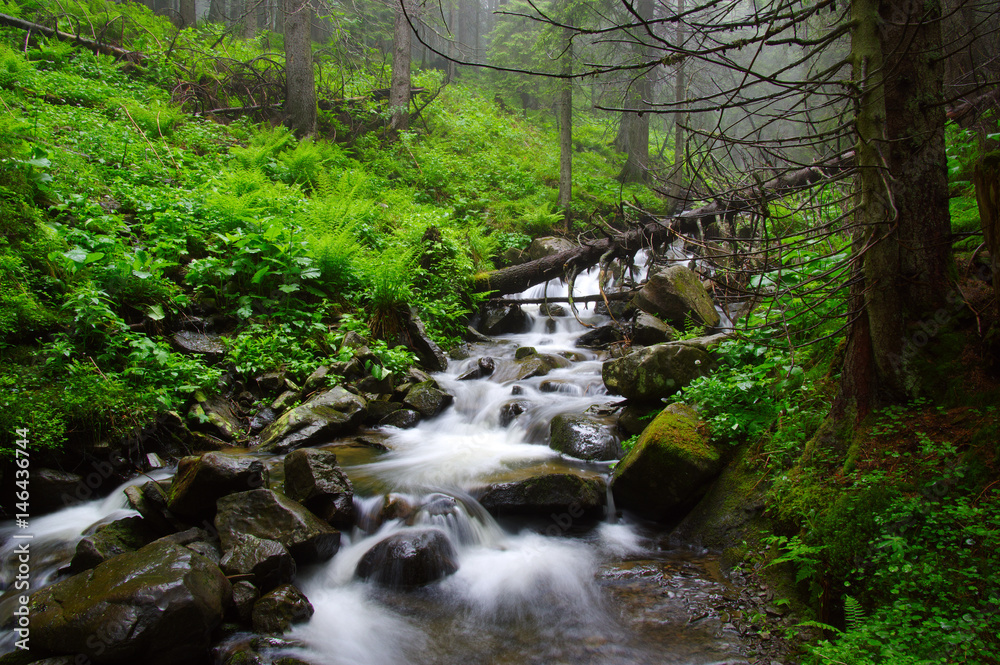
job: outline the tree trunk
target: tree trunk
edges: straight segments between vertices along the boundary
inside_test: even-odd
[[[311,48],[311,12],[309,0],[285,0],[284,35],[286,66],[286,111],[288,115],[288,124],[301,138],[315,134],[317,111],[314,73]]]
[[[220,23],[225,21],[225,13],[223,7],[223,0],[210,0],[208,18],[209,21],[214,22],[218,22]]]
[[[623,111],[619,135],[616,139],[616,146],[620,152],[626,152],[626,161],[617,177],[620,182],[642,182],[647,179],[649,159],[649,111],[653,90],[653,79],[655,68],[651,68],[631,83],[625,105],[627,110]],[[643,35],[644,28],[637,28],[637,39],[635,44],[636,56],[638,60],[647,60],[652,58],[652,49],[649,35]],[[636,12],[643,21],[650,21],[653,16],[653,0],[639,0],[635,5]]]
[[[389,102],[392,113],[390,128],[396,131],[406,130],[409,126],[409,106],[411,82],[411,29],[405,13],[410,10],[407,0],[397,0],[398,4],[396,9],[394,29],[394,43]]]
[[[950,228],[944,137],[940,17],[940,0],[916,3],[905,0],[853,0],[852,59],[860,93],[856,122],[859,175],[858,227],[853,249],[860,259],[851,294],[855,317],[849,331],[840,408],[853,410],[858,419],[880,404],[919,394],[924,388],[915,365],[921,349],[932,340],[950,314],[946,308],[947,271],[950,259]]]
[[[259,5],[261,0],[246,0],[243,16],[243,28],[242,33],[245,38],[252,38],[257,34],[258,26]]]
[[[563,59],[562,72],[566,77],[561,80],[559,95],[560,164],[560,171],[558,203],[564,212],[567,229],[569,228],[571,215],[570,208],[572,196],[572,82],[571,77],[573,64],[572,35],[572,28],[566,28],[567,41]]]
[[[181,23],[182,27],[193,27],[196,22],[196,4],[195,0],[180,0],[179,9]]]
[[[976,165],[973,176],[981,222],[984,233],[986,247],[990,254],[991,268],[993,280],[994,296],[998,316],[1000,316],[1000,153],[995,152],[986,156]]]
[[[681,103],[687,96],[685,73],[685,67],[686,59],[682,59],[678,64],[675,76],[675,101],[678,105],[677,110],[674,115],[674,169],[679,191],[684,185],[683,168],[686,150],[685,136],[683,126],[684,112]],[[676,28],[676,38],[678,49],[684,44],[684,30],[682,21],[678,21]],[[680,16],[685,10],[685,0],[677,0],[677,11]]]

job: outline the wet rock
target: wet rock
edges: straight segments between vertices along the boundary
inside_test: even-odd
[[[247,624],[251,623],[253,606],[260,596],[260,591],[251,582],[243,580],[233,583],[232,588],[233,606],[240,620]]]
[[[180,529],[180,524],[170,512],[167,506],[167,496],[163,489],[157,482],[149,481],[140,486],[132,485],[127,487],[123,490],[130,508],[138,511],[152,529],[161,534],[168,533]]]
[[[134,516],[121,519],[98,527],[93,534],[87,535],[78,543],[68,571],[73,574],[92,568],[109,559],[126,552],[133,552],[154,541],[163,533],[155,532],[143,517]]]
[[[487,356],[479,358],[476,367],[469,370],[458,377],[458,380],[470,380],[486,378],[492,375],[495,370],[495,362],[493,358]]]
[[[326,387],[327,383],[327,377],[331,372],[330,366],[326,365],[321,365],[314,370],[307,378],[303,386],[303,390],[307,393],[311,393]]]
[[[669,343],[644,348],[620,358],[605,361],[602,366],[602,377],[609,393],[640,401],[653,402],[672,395],[698,377],[709,374],[713,365],[712,360],[708,353],[698,348],[675,343]]]
[[[283,391],[270,405],[270,408],[277,413],[283,412],[299,399],[299,395],[298,391],[290,390],[291,389]]]
[[[618,325],[608,324],[589,331],[578,338],[576,345],[580,347],[591,348],[603,348],[611,344],[623,341],[625,338]]]
[[[276,411],[269,407],[265,407],[258,412],[250,419],[249,426],[250,432],[256,434],[275,421],[277,417]]]
[[[386,417],[391,414],[404,408],[402,404],[398,402],[388,401],[381,398],[376,400],[368,400],[364,421],[367,424],[372,425],[380,423]]]
[[[284,387],[285,376],[284,372],[270,372],[257,376],[254,380],[257,385],[260,392],[266,395],[273,395],[279,393]]]
[[[510,381],[522,381],[534,377],[545,376],[554,369],[569,366],[570,362],[563,357],[545,354],[533,354],[518,360],[505,363],[499,367],[492,378],[496,381],[503,383]]]
[[[157,541],[135,552],[128,552],[108,560],[94,568],[41,590],[30,597],[32,646],[53,654],[83,654],[98,662],[161,665],[202,661],[206,658],[214,628],[220,624],[232,595],[230,583],[219,568],[206,558],[184,547]]]
[[[364,364],[357,357],[353,357],[349,360],[332,363],[331,368],[331,372],[342,377],[348,381],[353,381],[363,376],[365,372]]]
[[[544,316],[555,317],[564,317],[570,315],[566,308],[559,304],[543,303],[539,309],[540,314]]]
[[[531,403],[525,400],[514,400],[504,404],[500,407],[499,418],[499,423],[501,427],[507,427],[520,415],[526,412],[530,407]]]
[[[427,334],[424,325],[415,308],[410,307],[401,318],[403,329],[403,343],[415,353],[421,366],[431,371],[439,372],[447,369],[448,359],[440,348]]]
[[[307,621],[314,612],[314,608],[305,596],[294,586],[290,584],[284,584],[263,596],[254,604],[252,615],[252,622],[255,632],[266,634],[281,634],[290,629],[293,624]]]
[[[424,417],[428,418],[438,415],[454,402],[454,397],[437,388],[431,381],[415,384],[409,391],[404,399],[404,404]]]
[[[711,351],[724,341],[732,337],[732,333],[725,332],[674,342],[677,344],[696,348],[705,351]]]
[[[46,468],[31,468],[31,509],[38,514],[51,512],[80,502],[84,499],[77,494],[81,487],[89,490],[83,477],[77,474]]]
[[[569,381],[557,380],[544,380],[539,385],[538,390],[543,393],[553,393],[560,392],[570,394],[579,394],[579,387],[575,384]]]
[[[353,499],[354,492],[352,484],[337,462],[337,457],[333,452],[317,449],[300,449],[288,454],[284,459],[284,488],[286,496],[301,503],[319,518],[340,529],[347,529],[353,525],[355,514]]]
[[[193,427],[197,429],[201,429],[225,442],[233,442],[242,435],[242,426],[231,405],[226,399],[220,396],[216,396],[198,402],[191,407],[188,414],[189,419],[195,423]]]
[[[264,430],[261,435],[261,443],[257,450],[265,452],[286,452],[296,448],[326,443],[337,436],[347,433],[356,427],[363,419],[366,403],[364,399],[347,391],[341,387],[336,387],[312,398],[301,405],[286,412]]]
[[[529,319],[518,304],[511,304],[502,306],[486,305],[478,329],[483,334],[489,336],[499,336],[526,332],[529,326]]]
[[[629,436],[641,434],[643,430],[647,427],[661,410],[659,406],[647,405],[639,403],[627,405],[619,416],[618,421],[618,426],[620,430]]]
[[[458,569],[457,554],[445,533],[437,529],[413,529],[394,534],[380,541],[364,554],[357,566],[356,573],[359,577],[393,588],[412,588],[426,585],[454,573]]]
[[[182,353],[190,355],[195,354],[204,355],[206,360],[210,362],[221,360],[225,354],[225,348],[218,335],[191,331],[182,331],[173,335],[172,342],[175,348]]]
[[[248,581],[253,583],[257,588],[265,592],[292,580],[296,571],[296,563],[286,547],[274,540],[260,538],[247,534],[235,534],[220,561],[220,568],[229,576],[252,576]]]
[[[334,555],[339,548],[340,532],[321,520],[300,504],[282,495],[267,489],[258,489],[229,495],[219,500],[215,526],[222,541],[223,549],[228,551],[237,543],[239,535],[248,534],[263,539],[275,540],[285,546],[296,560],[302,563],[328,559]]]
[[[713,327],[719,324],[720,318],[711,299],[696,273],[686,267],[675,265],[658,272],[650,277],[647,283],[635,297],[633,303],[645,312],[661,318],[675,326],[685,326],[687,317],[691,316],[698,323]]]
[[[388,393],[392,391],[393,384],[391,375],[378,378],[372,375],[368,375],[357,381],[355,387],[360,391],[364,393],[375,394],[381,394]]]
[[[550,421],[550,448],[580,459],[604,461],[618,459],[623,451],[617,439],[606,425],[591,417],[577,414],[559,414]]]
[[[565,513],[575,518],[590,519],[600,516],[606,499],[606,483],[600,475],[586,477],[570,473],[542,473],[538,475],[509,481],[494,483],[480,490],[478,500],[494,516],[529,515],[545,517]]]
[[[674,332],[669,326],[655,317],[645,312],[639,312],[632,325],[632,332],[631,341],[633,345],[648,346],[674,341]]]
[[[521,360],[530,356],[537,355],[537,351],[534,347],[526,346],[524,347],[520,347],[515,350],[515,360]]]
[[[540,237],[532,240],[527,250],[529,260],[535,260],[556,254],[564,251],[576,249],[578,247],[573,242],[567,239],[558,237]]]
[[[680,517],[698,501],[722,469],[721,453],[709,443],[707,435],[696,414],[690,407],[674,404],[665,408],[643,432],[632,450],[616,465],[611,484],[616,505],[657,521],[666,521]]]
[[[400,429],[407,429],[415,427],[420,421],[420,414],[413,410],[409,409],[402,409],[389,414],[378,423],[380,427],[385,426],[396,427]]]
[[[268,472],[261,460],[246,456],[226,455],[219,453],[207,453],[198,457],[186,457],[181,459],[168,493],[168,506],[171,512],[184,517],[212,516],[215,512],[216,501],[225,495],[266,486],[268,481]]]

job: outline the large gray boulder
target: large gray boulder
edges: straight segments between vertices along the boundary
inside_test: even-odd
[[[567,239],[558,237],[540,237],[532,240],[527,250],[529,260],[535,260],[577,248],[573,242]]]
[[[516,304],[498,306],[486,304],[478,327],[479,332],[489,336],[497,336],[509,334],[516,334],[526,332],[529,326],[529,320],[527,314]]]
[[[300,504],[276,492],[264,488],[227,496],[219,500],[215,523],[224,551],[230,550],[238,543],[241,536],[247,534],[281,543],[301,563],[331,558],[339,548],[340,532],[321,520]]]
[[[190,331],[181,331],[172,336],[172,341],[175,348],[182,353],[190,355],[201,354],[210,362],[221,360],[225,354],[225,348],[219,336],[215,334]]]
[[[686,267],[675,265],[654,274],[635,297],[633,303],[639,308],[676,326],[684,326],[689,315],[698,323],[711,327],[718,326],[720,318],[711,299],[696,273]]]
[[[340,529],[348,529],[353,525],[355,513],[353,499],[354,491],[350,480],[338,464],[336,455],[330,451],[318,449],[300,449],[288,454],[284,460],[284,488],[286,496],[301,503],[313,513],[328,523]]]
[[[633,345],[649,346],[674,341],[674,332],[668,325],[657,318],[645,312],[639,311],[632,325],[632,334],[631,341]]]
[[[415,353],[421,365],[428,370],[437,372],[446,370],[448,363],[447,357],[437,344],[433,341],[427,333],[424,325],[415,308],[411,306],[402,316],[403,335],[403,343]]]
[[[338,386],[312,398],[301,405],[286,412],[262,432],[258,450],[266,452],[286,452],[296,448],[323,444],[354,429],[362,420],[366,406],[366,400]]]
[[[99,663],[142,663],[146,665],[167,665],[204,661],[207,657],[213,631],[221,622],[232,594],[230,583],[220,569],[207,558],[183,546],[157,541],[135,552],[124,553],[82,573],[38,591],[30,599],[32,649],[55,654],[82,654]]]
[[[522,354],[521,358],[511,361],[499,362],[491,380],[501,383],[505,383],[513,381],[522,381],[527,379],[546,375],[556,368],[567,367],[572,363],[568,360],[560,356],[535,353]]]
[[[541,472],[536,475],[493,483],[477,491],[479,503],[494,516],[525,516],[548,517],[567,515],[574,519],[590,520],[601,515],[606,501],[606,483],[603,477],[598,475],[584,476],[571,473],[553,473]]]
[[[412,588],[426,585],[453,573],[458,570],[457,553],[445,533],[436,528],[406,530],[392,535],[376,543],[359,561],[356,570],[358,576],[392,588]]]
[[[658,521],[670,521],[681,517],[704,495],[712,481],[722,469],[723,461],[720,451],[709,442],[707,432],[693,409],[684,405],[674,404],[665,408],[642,433],[632,450],[616,465],[611,484],[616,506],[633,511],[647,518]]]
[[[646,347],[622,357],[605,361],[602,366],[602,378],[609,393],[621,395],[629,399],[650,402],[671,396],[698,377],[708,375],[714,365],[710,354],[701,348],[674,342]]]
[[[621,455],[622,449],[617,439],[606,424],[593,417],[581,414],[559,414],[550,421],[550,447],[573,457],[588,460],[598,460],[602,461],[618,459]]]
[[[169,510],[178,515],[191,518],[210,517],[215,513],[216,500],[228,494],[264,487],[268,484],[268,472],[262,461],[254,457],[212,453],[207,453],[197,457],[192,456],[181,459],[169,490],[167,499]]]
[[[193,427],[203,431],[225,442],[232,442],[241,437],[243,427],[230,402],[222,396],[215,396],[203,399],[191,406],[188,414],[189,420],[194,421]]]

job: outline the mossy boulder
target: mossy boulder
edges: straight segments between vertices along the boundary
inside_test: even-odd
[[[220,396],[215,396],[210,398],[202,399],[191,407],[188,414],[189,420],[193,421],[192,426],[218,438],[226,442],[232,442],[241,437],[243,427],[232,406],[228,400]]]
[[[261,435],[261,443],[256,450],[264,452],[286,452],[300,447],[320,445],[352,430],[362,421],[367,404],[366,400],[338,386],[312,398],[301,405],[286,412],[264,430]]]
[[[168,493],[168,508],[175,514],[189,518],[206,517],[211,518],[215,513],[216,501],[226,495],[267,486],[268,472],[262,461],[256,458],[218,453],[207,453],[198,457],[186,457],[181,459]]]
[[[135,551],[157,539],[163,533],[157,533],[144,518],[137,516],[124,518],[98,527],[93,534],[85,536],[77,545],[70,567],[70,573],[77,573],[92,568],[113,557],[128,552]]]
[[[645,312],[639,312],[632,324],[631,342],[635,345],[647,346],[674,341],[674,331],[670,326],[654,316]]]
[[[252,621],[255,632],[263,634],[280,634],[290,629],[293,624],[307,621],[314,612],[314,608],[302,592],[290,584],[284,584],[258,599],[253,606],[252,615]]]
[[[274,540],[264,539],[248,534],[236,534],[223,555],[219,564],[221,569],[229,576],[249,577],[246,581],[252,582],[256,588],[266,592],[281,584],[291,582],[295,575],[297,567],[293,558],[285,546]]]
[[[653,274],[633,300],[633,304],[642,310],[666,321],[675,326],[684,326],[689,315],[697,323],[712,327],[719,325],[720,317],[711,299],[696,273],[686,267],[675,265]]]
[[[551,236],[546,237],[539,237],[532,240],[526,251],[530,260],[535,260],[577,248],[577,245],[568,239]]]
[[[405,406],[417,412],[423,417],[428,418],[438,415],[454,402],[454,397],[438,388],[434,381],[424,381],[411,387],[403,401]]]
[[[32,647],[53,654],[82,654],[101,663],[142,663],[146,665],[169,665],[206,661],[213,630],[220,624],[232,595],[231,585],[221,570],[207,558],[183,546],[157,541],[135,552],[124,553],[89,570],[52,585],[32,595],[30,601]]]
[[[302,505],[276,492],[264,488],[250,491],[229,495],[219,500],[215,523],[224,551],[231,550],[245,533],[266,540],[274,540],[282,544],[300,563],[329,559],[339,550],[340,532],[315,516]]]
[[[710,483],[721,471],[723,464],[721,452],[709,442],[707,433],[691,407],[675,404],[664,409],[642,433],[633,449],[616,465],[611,484],[616,506],[656,521],[669,521],[681,518],[706,492]]]
[[[527,332],[530,322],[527,314],[516,304],[498,306],[486,304],[484,308],[477,330],[485,335],[494,336]]]
[[[698,347],[675,342],[647,347],[622,357],[608,360],[602,366],[602,377],[609,393],[621,395],[629,399],[644,402],[656,402],[675,393],[692,382],[695,378],[708,375],[713,367],[713,361],[709,353]]]
[[[513,361],[506,361],[500,362],[491,380],[501,383],[526,380],[530,378],[544,376],[556,368],[567,367],[571,364],[569,360],[556,355],[533,353],[528,353]]]

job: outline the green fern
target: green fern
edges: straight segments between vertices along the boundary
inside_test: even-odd
[[[851,595],[844,595],[845,626],[848,631],[856,630],[861,626],[865,619],[865,614],[860,602]]]

